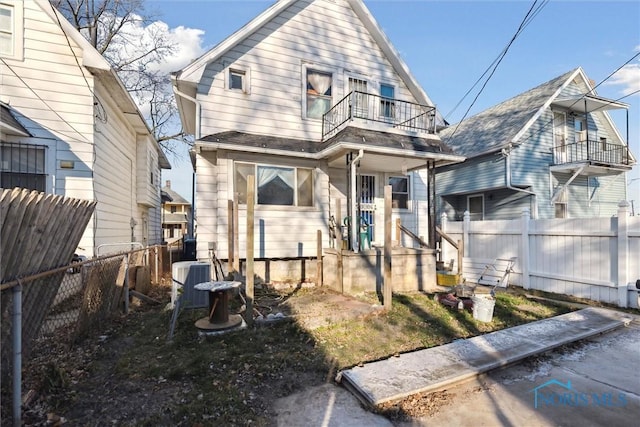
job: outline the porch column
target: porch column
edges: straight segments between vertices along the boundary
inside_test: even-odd
[[[436,245],[436,207],[435,198],[436,200],[435,191],[435,161],[430,161],[429,160],[427,170],[428,211],[428,244],[431,249],[435,249]]]

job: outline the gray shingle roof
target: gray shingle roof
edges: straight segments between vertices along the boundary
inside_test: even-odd
[[[166,187],[162,187],[161,191],[165,192],[171,199],[172,200],[168,203],[175,204],[190,205],[192,204],[185,199],[179,194],[175,191],[170,188],[165,186]]]
[[[509,144],[513,139],[525,126],[529,121],[566,81],[577,70],[572,70],[562,75],[464,120],[459,124],[455,124],[444,130],[440,134],[443,142],[454,150],[456,154],[471,157],[485,153],[497,151]]]

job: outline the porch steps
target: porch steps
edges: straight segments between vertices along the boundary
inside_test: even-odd
[[[590,307],[581,310],[467,339],[460,339],[448,344],[404,354],[345,370],[340,372],[337,379],[365,405],[374,406],[387,402],[398,400],[419,393],[440,390],[457,383],[470,379],[488,371],[511,364],[533,355],[543,353],[566,344],[588,338],[627,325],[632,320],[631,316],[621,312],[600,308]]]

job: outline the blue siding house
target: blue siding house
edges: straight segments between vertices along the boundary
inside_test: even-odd
[[[621,135],[607,110],[628,110],[627,104],[597,96],[592,84],[580,67],[490,108],[442,131],[440,135],[444,143],[458,154],[466,157],[466,161],[436,169],[436,195],[438,214],[446,213],[449,220],[460,220],[465,210],[469,210],[472,220],[512,219],[520,216],[524,208],[530,208],[532,218],[603,217],[616,215],[618,202],[626,198],[626,173],[632,169],[635,159],[628,149],[628,135]]]

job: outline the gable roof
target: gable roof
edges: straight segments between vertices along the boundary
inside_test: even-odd
[[[10,106],[0,102],[0,130],[2,134],[13,135],[28,137],[32,136],[29,132],[15,117],[13,111],[14,111]]]
[[[189,202],[178,193],[172,189],[168,186],[163,186],[165,187],[162,187],[161,191],[167,195],[171,199],[167,202],[170,204],[191,205],[191,203]]]
[[[169,161],[155,138],[137,105],[115,71],[108,62],[60,12],[47,0],[35,0],[40,7],[54,22],[59,25],[64,34],[80,47],[82,55],[82,65],[98,80],[106,87],[127,120],[137,133],[149,135],[157,145],[159,157],[159,164],[162,169],[171,169]]]
[[[291,6],[298,2],[311,3],[318,0],[279,0],[247,24],[200,57],[184,68],[173,73],[172,79],[176,88],[178,87],[178,81],[191,87],[188,95],[195,96],[195,88],[200,80],[207,65],[219,59],[226,53],[246,39]],[[430,106],[435,106],[402,59],[373,16],[361,0],[345,0],[349,5],[385,55],[398,75],[403,81],[418,103]],[[446,122],[438,112],[438,122],[443,124]]]
[[[440,135],[444,143],[450,147],[458,154],[468,157],[473,157],[498,151],[511,145],[516,145],[522,143],[522,137],[551,104],[559,105],[576,110],[584,108],[581,101],[588,101],[587,111],[606,109],[605,106],[616,108],[627,108],[626,104],[597,97],[591,83],[582,69],[579,67],[501,103],[497,104],[442,131]],[[583,94],[570,98],[560,99],[560,94],[574,79],[580,79],[586,89]],[[609,116],[605,114],[606,119],[610,122],[612,129],[617,132],[615,126]]]

